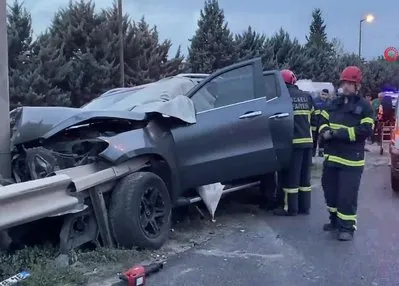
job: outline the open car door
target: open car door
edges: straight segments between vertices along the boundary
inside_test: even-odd
[[[269,125],[274,148],[278,159],[279,169],[286,167],[289,165],[292,152],[292,147],[294,128],[294,122],[292,100],[287,87],[278,69],[273,71],[263,71],[266,93],[266,100],[268,107],[274,112],[273,116],[269,117]]]
[[[265,84],[261,60],[258,58],[229,66],[214,73],[192,89],[187,95],[193,101],[197,114],[197,120],[195,124],[181,126],[172,130],[176,146],[176,155],[179,167],[182,188],[189,188],[219,182],[229,181],[264,174],[278,169],[280,165],[273,144],[270,120],[279,120],[285,114],[276,117],[279,113],[274,110],[277,105],[269,105],[265,99]]]

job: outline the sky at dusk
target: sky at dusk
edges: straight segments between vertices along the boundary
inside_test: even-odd
[[[345,51],[358,53],[359,20],[370,12],[375,16],[375,20],[372,24],[363,23],[363,46],[362,50],[363,56],[369,59],[383,54],[386,47],[393,46],[399,49],[399,32],[395,23],[399,13],[399,6],[395,0],[373,1],[369,0],[355,1],[317,1],[313,0],[299,1],[289,0],[285,1],[257,0],[219,0],[220,5],[224,10],[230,28],[233,33],[243,32],[250,24],[254,29],[267,35],[272,35],[281,27],[297,38],[300,42],[304,42],[311,20],[311,14],[313,7],[322,9],[327,27],[327,31],[330,38],[336,37],[342,41]],[[205,2],[201,0],[123,0],[124,12],[130,15],[132,19],[138,20],[144,15],[147,21],[152,25],[157,25],[161,38],[170,38],[174,44],[171,50],[171,56],[176,50],[178,45],[182,45],[184,54],[187,54],[188,39],[194,34],[200,10]],[[24,0],[25,5],[32,15],[34,34],[39,34],[48,27],[56,10],[67,5],[70,0]],[[100,9],[112,5],[112,0],[95,0],[96,7]],[[345,6],[339,6],[338,3],[345,3]],[[9,4],[13,0],[7,0]]]

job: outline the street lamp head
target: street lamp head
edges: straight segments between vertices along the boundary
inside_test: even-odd
[[[367,23],[369,23],[373,22],[375,17],[371,14],[367,14],[369,15],[365,15],[367,16],[364,18]]]

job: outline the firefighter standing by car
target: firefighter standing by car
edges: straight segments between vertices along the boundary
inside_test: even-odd
[[[323,157],[324,147],[322,141],[317,140],[319,137],[317,128],[320,116],[321,111],[325,109],[328,105],[330,102],[329,94],[329,90],[324,88],[321,92],[320,96],[318,97],[314,100],[315,109],[314,124],[312,121],[313,149],[313,157],[317,156],[316,155],[316,150],[318,146],[319,148],[318,155],[319,157]]]
[[[284,216],[293,216],[299,214],[309,214],[311,203],[311,192],[310,171],[312,160],[312,151],[313,143],[311,125],[311,119],[313,116],[314,109],[312,97],[310,94],[299,89],[295,84],[297,80],[295,74],[289,70],[282,70],[281,74],[288,88],[292,101],[294,113],[294,128],[293,151],[289,168],[281,172],[284,196],[284,207],[276,209],[274,212],[275,215]]]
[[[365,140],[372,134],[374,122],[372,109],[365,99],[359,93],[362,76],[360,69],[355,66],[349,66],[342,71],[340,78],[343,93],[331,102],[331,105],[325,110],[321,112],[320,125],[319,130],[321,137],[325,142],[325,159],[323,167],[322,184],[326,202],[330,216],[330,222],[322,227],[326,231],[338,230],[338,240],[344,241],[352,240],[356,226],[357,216],[356,218],[358,196],[358,192],[364,165],[365,164],[364,155]]]

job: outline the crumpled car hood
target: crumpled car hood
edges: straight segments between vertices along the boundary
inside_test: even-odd
[[[147,119],[146,113],[123,111],[97,111],[85,110],[78,108],[56,107],[28,107],[20,107],[10,112],[11,138],[11,143],[15,145],[39,139],[46,139],[67,128],[86,121],[93,118],[105,118],[124,119],[136,121],[142,121]]]

